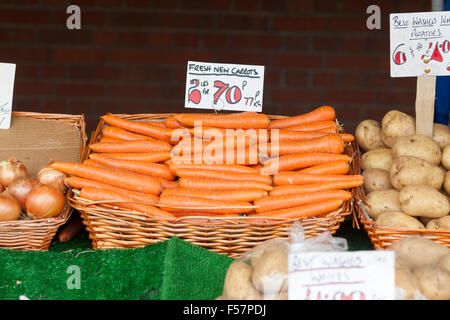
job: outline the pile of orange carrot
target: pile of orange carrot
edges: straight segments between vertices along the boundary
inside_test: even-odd
[[[344,153],[345,144],[355,139],[351,134],[340,133],[335,117],[335,110],[329,106],[323,106],[305,114],[272,120],[267,115],[250,112],[227,114],[174,114],[162,121],[150,120],[144,121],[130,120],[112,115],[103,115],[104,127],[96,142],[90,145],[90,156],[82,163],[54,162],[52,167],[69,175],[65,184],[80,190],[79,197],[96,202],[105,202],[121,209],[141,212],[150,216],[165,219],[174,219],[187,216],[198,217],[255,217],[254,221],[269,220],[273,218],[301,218],[321,215],[334,211],[352,197],[349,189],[362,185],[363,179],[361,175],[349,175],[349,166],[352,158]]]

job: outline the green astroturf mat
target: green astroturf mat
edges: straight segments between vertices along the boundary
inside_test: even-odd
[[[208,300],[217,298],[222,292],[224,278],[228,267],[233,259],[191,244],[175,237],[167,241],[149,245],[143,248],[127,249],[92,250],[91,244],[86,231],[67,243],[53,242],[48,252],[25,251],[0,249],[0,299],[17,300],[21,294],[31,299],[57,300],[141,300]],[[351,223],[345,221],[335,235],[347,239],[350,250],[369,250],[373,248],[363,229],[353,229]]]

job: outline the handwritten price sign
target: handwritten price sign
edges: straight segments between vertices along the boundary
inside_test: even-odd
[[[16,65],[14,64],[4,63],[0,63],[0,129],[10,129],[12,106],[13,93]]]
[[[291,253],[288,258],[289,277],[288,282],[288,292],[289,300],[395,300],[394,251],[385,251],[316,252]]]
[[[390,14],[390,53],[391,77],[405,77],[429,75],[439,76],[446,75],[450,75],[450,12],[424,12],[422,13],[410,13]]]
[[[240,111],[249,111],[262,112],[264,78],[264,66],[213,63],[197,62],[189,61],[187,65],[185,108],[192,108]]]

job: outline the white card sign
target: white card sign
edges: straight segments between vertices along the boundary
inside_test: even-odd
[[[0,63],[0,129],[10,129],[11,119],[12,105],[14,85],[15,73],[16,65],[7,63]]]
[[[398,13],[390,14],[390,55],[391,77],[415,77],[427,75],[439,76],[450,75],[450,12],[442,12]]]
[[[290,253],[288,259],[289,276],[288,283],[288,294],[289,300],[395,300],[395,257],[393,251],[372,250],[368,251],[322,252],[312,252]]]
[[[191,108],[238,111],[250,111],[261,112],[262,110],[264,79],[264,66],[214,63],[188,61],[187,68],[185,99],[185,108]]]

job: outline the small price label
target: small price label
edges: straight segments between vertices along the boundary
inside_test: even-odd
[[[262,112],[264,77],[264,66],[214,63],[198,62],[188,61],[187,68],[185,106],[187,108],[240,111],[249,111]]]
[[[288,261],[289,274],[288,283],[288,300],[395,300],[395,259],[393,251],[377,251],[316,252],[289,253]]]
[[[423,12],[419,13],[398,13],[390,14],[390,55],[391,77],[416,77],[426,75],[441,76],[450,75],[450,12]]]
[[[11,122],[12,104],[13,96],[14,84],[16,64],[0,63],[0,129],[9,129]]]

